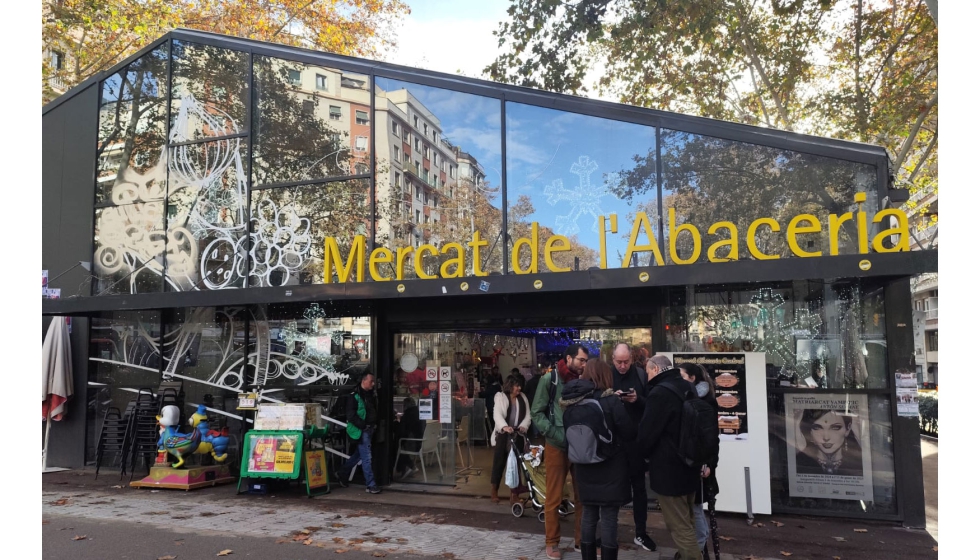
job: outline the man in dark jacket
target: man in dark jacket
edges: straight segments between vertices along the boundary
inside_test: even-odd
[[[380,489],[376,486],[373,474],[372,462],[371,439],[378,423],[377,400],[374,390],[375,378],[371,372],[365,372],[353,394],[347,401],[347,433],[350,438],[357,443],[356,449],[341,468],[337,478],[341,486],[346,486],[346,480],[360,460],[366,484],[366,492],[374,494],[380,493]]]
[[[627,343],[618,343],[612,353],[613,367],[613,388],[620,397],[634,426],[638,426],[643,415],[646,401],[646,374],[641,375],[637,365],[633,363],[631,349]],[[648,551],[656,551],[657,545],[647,533],[647,512],[648,502],[645,481],[647,467],[645,457],[634,444],[625,447],[632,493],[633,515],[635,530],[634,543]]]
[[[646,369],[648,378],[646,407],[640,422],[637,444],[650,460],[650,487],[657,495],[666,526],[678,549],[678,557],[682,560],[701,560],[701,552],[697,540],[692,510],[699,485],[700,473],[698,468],[687,467],[677,452],[679,446],[683,401],[668,387],[672,386],[682,391],[693,391],[692,385],[681,377],[681,371],[675,368],[666,356],[657,355],[647,360]]]

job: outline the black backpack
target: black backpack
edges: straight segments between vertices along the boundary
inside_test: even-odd
[[[692,388],[684,391],[667,382],[664,386],[676,395],[682,400],[682,407],[680,419],[680,433],[679,440],[676,450],[679,457],[689,467],[700,467],[708,463],[709,458],[717,456],[719,449],[719,441],[717,423],[717,414],[713,407],[695,394]]]
[[[606,420],[606,415],[599,402],[595,399],[590,397],[581,400],[565,409],[563,417],[568,459],[572,464],[594,464],[603,462],[615,452],[615,445],[613,441],[613,434]]]

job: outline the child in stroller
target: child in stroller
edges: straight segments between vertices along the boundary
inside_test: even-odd
[[[537,445],[528,445],[526,450],[521,448],[525,438],[511,438],[512,449],[517,458],[519,476],[524,481],[515,490],[519,495],[528,492],[512,505],[512,514],[516,517],[522,517],[525,510],[530,506],[537,515],[538,521],[543,523],[545,519],[544,509],[546,481],[544,461],[544,447]],[[560,516],[564,517],[574,512],[574,506],[566,497],[560,504],[558,510]]]

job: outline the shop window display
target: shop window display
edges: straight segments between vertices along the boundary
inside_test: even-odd
[[[897,513],[885,331],[884,289],[877,284],[857,282],[799,281],[790,283],[701,288],[691,287],[669,290],[670,305],[666,313],[669,350],[676,352],[765,352],[769,418],[769,444],[771,467],[771,491],[774,511],[803,513],[814,509],[863,515],[889,515]],[[822,455],[810,453],[815,444],[806,418],[827,414],[821,409],[833,410],[829,417],[845,422],[854,442],[842,453],[821,462]],[[831,485],[823,484],[821,472],[826,476],[848,475]],[[838,473],[836,460],[847,464],[846,470]],[[788,409],[787,402],[803,402]],[[793,398],[813,394],[809,399]]]

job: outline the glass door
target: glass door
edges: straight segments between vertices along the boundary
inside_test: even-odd
[[[462,430],[468,430],[472,417],[464,411],[469,399],[466,377],[462,373],[462,364],[457,360],[456,337],[454,333],[398,333],[393,336],[395,381],[393,389],[394,398],[396,455],[393,481],[397,483],[414,483],[444,485],[455,485],[457,477],[457,444],[461,421],[468,425]]]

